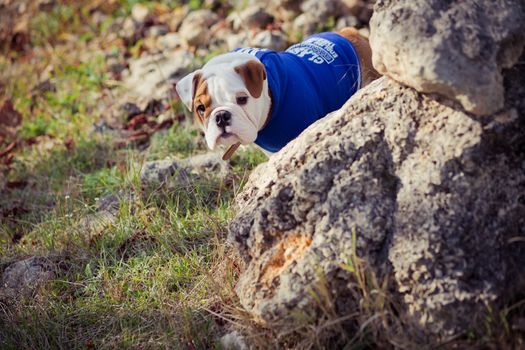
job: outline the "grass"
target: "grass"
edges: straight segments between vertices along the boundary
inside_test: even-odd
[[[201,135],[190,123],[183,122],[153,136],[146,151],[131,147],[117,147],[112,136],[93,132],[93,127],[112,100],[102,95],[118,96],[124,92],[106,85],[108,78],[104,51],[113,44],[104,42],[103,30],[116,18],[128,14],[136,1],[125,1],[100,25],[89,23],[88,2],[60,2],[48,12],[39,12],[30,22],[32,44],[41,49],[30,53],[35,63],[27,62],[22,54],[12,52],[0,59],[1,77],[6,84],[5,91],[23,117],[23,122],[18,131],[16,154],[10,165],[2,169],[6,181],[11,185],[1,190],[0,267],[5,268],[10,262],[34,255],[46,256],[57,265],[56,278],[32,296],[0,300],[0,348],[5,349],[38,349],[189,348],[202,349],[217,348],[221,326],[206,309],[217,309],[220,294],[233,295],[234,277],[224,266],[236,259],[224,245],[226,225],[232,215],[231,204],[251,169],[266,158],[260,152],[250,149],[238,153],[233,161],[230,175],[224,180],[206,177],[169,188],[142,189],[138,175],[142,162],[170,157],[183,158],[206,151]],[[105,196],[135,193],[121,202],[115,216],[104,225],[95,227],[83,225],[84,218],[95,213],[97,205]],[[46,73],[52,87],[41,91],[38,87],[39,77]],[[218,291],[218,279],[229,282]],[[180,107],[174,104],[173,113],[178,113]],[[122,48],[112,48],[120,56]],[[176,2],[165,2],[169,6],[176,6]]]

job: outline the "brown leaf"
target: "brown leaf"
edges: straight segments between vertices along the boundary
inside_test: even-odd
[[[130,119],[126,124],[126,129],[131,130],[135,130],[142,125],[147,123],[148,121],[145,115],[143,114],[138,114]]]
[[[162,122],[158,124],[154,127],[154,131],[158,131],[162,129],[167,129],[171,127],[174,124],[173,119],[166,119],[168,120],[163,120]]]
[[[17,143],[13,141],[0,151],[0,158],[4,157],[6,155],[15,148],[16,144]]]
[[[9,181],[6,183],[6,187],[9,189],[23,188],[27,186],[28,182],[25,180],[15,180],[13,181]]]
[[[73,138],[69,137],[64,142],[64,144],[67,150],[70,151],[74,150],[75,148],[75,142]]]
[[[12,160],[14,159],[15,154],[12,152],[8,154],[2,159],[3,164],[7,166],[10,166],[12,164]]]
[[[5,126],[12,127],[16,127],[20,125],[22,121],[22,117],[20,113],[15,110],[11,100],[8,98],[0,109],[0,127]]]

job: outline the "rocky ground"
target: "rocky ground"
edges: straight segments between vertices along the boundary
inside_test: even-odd
[[[367,347],[412,348],[432,344],[454,347],[522,347],[523,303],[518,294],[502,292],[521,288],[514,265],[519,264],[523,207],[520,151],[523,120],[522,71],[518,57],[523,33],[523,9],[509,0],[485,10],[478,4],[445,7],[437,1],[420,2],[409,10],[398,1],[378,1],[372,23],[374,0],[179,1],[85,0],[76,2],[55,0],[0,0],[0,133],[0,344],[6,348],[299,348]],[[263,166],[248,180],[251,170],[268,159],[255,148],[245,147],[226,163],[208,149],[173,91],[178,79],[216,55],[243,45],[282,49],[312,33],[352,26],[374,39],[374,63],[385,77],[359,94],[359,102],[348,104],[326,124],[319,124]],[[485,332],[478,330],[483,321],[465,327],[474,313],[485,322]],[[453,35],[422,40],[442,30]],[[493,307],[500,311],[480,313],[480,305]],[[443,214],[454,211],[457,221]],[[469,247],[472,241],[480,242],[473,251]],[[317,148],[304,147],[314,139]],[[453,238],[462,231],[469,235]]]

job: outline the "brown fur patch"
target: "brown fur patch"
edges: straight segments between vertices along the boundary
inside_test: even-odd
[[[374,68],[372,64],[372,52],[369,43],[368,39],[361,35],[358,30],[352,27],[348,27],[341,30],[339,34],[349,40],[353,45],[357,52],[362,69],[362,86],[365,86],[374,80],[379,78],[381,76]]]
[[[201,75],[197,76],[197,74],[194,78],[194,90],[193,109],[194,115],[197,121],[201,123],[202,125],[206,125],[206,121],[209,116],[211,112],[212,99],[208,92],[208,88],[206,80],[201,77]],[[203,105],[205,108],[204,114],[202,116],[197,110],[199,105]]]
[[[235,67],[235,71],[241,76],[248,90],[253,97],[257,98],[261,96],[263,88],[263,83],[266,78],[266,74],[265,69],[263,64],[255,60],[251,60],[240,66]]]

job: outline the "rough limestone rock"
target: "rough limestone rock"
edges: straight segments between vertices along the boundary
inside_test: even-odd
[[[142,185],[156,185],[163,184],[168,186],[176,184],[187,183],[193,179],[205,176],[219,178],[225,178],[229,173],[228,162],[222,160],[220,154],[212,152],[198,155],[179,160],[175,159],[158,160],[146,162],[143,166],[140,174]]]
[[[93,238],[97,235],[103,232],[106,227],[107,227],[116,223],[119,217],[119,211],[123,202],[132,202],[134,199],[134,193],[130,193],[120,192],[116,194],[108,194],[99,199],[97,202],[93,212],[81,218],[78,222],[77,227],[79,231],[84,234],[87,241]]]
[[[288,43],[285,36],[279,31],[264,30],[260,32],[252,39],[251,44],[255,47],[266,48],[272,50],[279,51],[283,51],[288,47]]]
[[[272,325],[292,323],[306,314],[314,317],[321,314],[313,297],[323,277],[335,303],[336,313],[345,316],[356,302],[347,290],[351,275],[339,266],[351,259],[354,229],[357,253],[376,274],[390,273],[398,297],[404,306],[403,320],[412,320],[413,326],[430,336],[445,336],[474,326],[478,316],[483,317],[487,304],[495,303],[524,280],[525,246],[522,241],[525,234],[525,89],[521,87],[525,73],[510,72],[513,97],[509,95],[505,111],[488,118],[474,118],[436,95],[425,96],[386,77],[380,79],[358,92],[342,108],[316,123],[254,171],[243,191],[237,198],[238,214],[230,225],[229,239],[234,242],[246,264],[236,289],[242,305],[257,318]]]
[[[247,30],[254,29],[263,29],[273,22],[273,16],[268,13],[265,8],[261,6],[256,5],[248,7],[239,13],[234,13],[230,16],[233,20],[234,29],[239,29],[242,27]],[[238,19],[240,23],[236,23]]]
[[[181,38],[190,46],[197,46],[202,45],[209,41],[210,37],[210,27],[219,21],[219,17],[212,11],[205,9],[190,12],[183,21],[178,32]]]
[[[416,89],[421,92],[438,93],[458,101],[467,111],[480,115],[489,115],[504,107],[504,95],[502,69],[511,67],[516,63],[525,43],[525,2],[521,0],[469,0],[465,1],[419,0],[409,2],[397,0],[381,0],[376,3],[370,25],[374,67],[381,73]]]
[[[8,266],[3,273],[2,278],[2,284],[0,287],[0,296],[3,295],[13,298],[21,296],[28,296],[39,286],[55,277],[55,265],[47,259],[43,257],[34,256],[20,261],[15,262]]]
[[[222,337],[221,336],[220,343],[222,348],[226,350],[248,350],[251,348],[247,345],[245,337],[238,331],[234,331],[232,332],[227,334]]]
[[[141,101],[148,101],[154,98],[160,99],[169,97],[173,89],[173,84],[189,72],[194,58],[193,54],[184,50],[177,50],[160,53],[155,55],[146,55],[134,60],[130,61],[129,70],[124,76],[123,83],[127,90]]]

